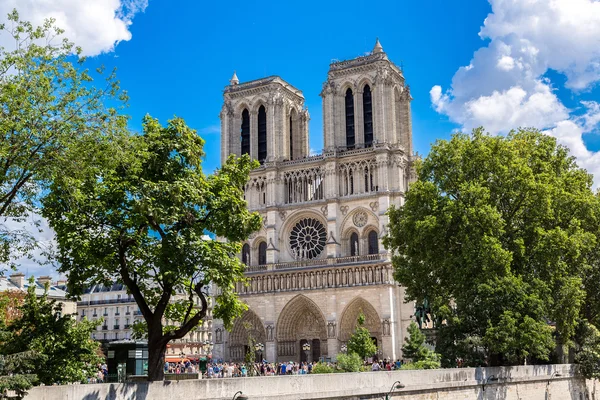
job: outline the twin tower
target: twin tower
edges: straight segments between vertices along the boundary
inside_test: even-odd
[[[302,92],[275,75],[241,84],[235,74],[224,91],[224,102],[221,114],[222,162],[230,155],[248,154],[262,164],[251,172],[243,191],[249,210],[261,214],[263,225],[245,241],[239,257],[246,266],[246,283],[238,283],[236,290],[248,307],[229,333],[219,321],[215,322],[215,357],[235,361],[244,360],[250,339],[264,346],[256,355],[257,361],[265,358],[271,361],[315,361],[319,359],[335,359],[352,334],[359,314],[365,314],[365,325],[379,349],[377,357],[398,359],[414,309],[413,304],[404,303],[404,290],[394,281],[391,256],[383,246],[389,220],[386,212],[390,206],[402,206],[409,183],[414,179],[410,105],[411,97],[402,70],[392,63],[378,41],[370,54],[349,60],[332,63],[321,92],[323,103],[323,153],[314,155],[309,154],[308,119]]]
[[[323,99],[323,134],[324,152],[352,150],[383,144],[402,146],[407,154],[412,154],[410,93],[401,69],[391,63],[378,40],[371,54],[346,61],[331,63],[327,79],[320,94]],[[309,114],[304,105],[303,93],[276,75],[240,84],[235,73],[224,91],[224,104],[220,115],[222,136],[221,157],[222,163],[231,154],[247,154],[263,163],[301,159],[309,156],[308,122]]]

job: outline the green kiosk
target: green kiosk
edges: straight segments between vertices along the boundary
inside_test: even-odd
[[[120,340],[108,343],[107,348],[107,357],[106,361],[108,370],[108,382],[124,382],[131,378],[135,379],[135,377],[147,376],[148,370],[148,348],[147,341]]]

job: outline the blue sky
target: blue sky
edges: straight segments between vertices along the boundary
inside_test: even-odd
[[[426,153],[431,142],[440,137],[445,137],[457,126],[431,108],[428,92],[435,83],[447,82],[458,67],[468,62],[474,50],[482,44],[477,32],[490,7],[488,3],[471,1],[453,2],[435,0],[422,2],[396,2],[382,3],[380,12],[370,15],[371,1],[338,2],[324,2],[308,1],[303,3],[269,2],[181,2],[175,8],[171,2],[151,1],[145,12],[136,16],[131,27],[132,39],[117,46],[114,52],[96,57],[94,62],[117,67],[120,80],[131,96],[129,112],[132,116],[132,126],[138,128],[143,114],[148,113],[164,121],[174,115],[181,116],[206,139],[206,169],[212,169],[219,164],[219,114],[222,102],[222,91],[235,69],[241,82],[271,75],[278,75],[299,89],[303,91],[310,114],[310,147],[318,151],[322,148],[321,85],[326,80],[328,67],[332,59],[347,59],[362,55],[371,50],[377,36],[392,60],[403,67],[413,95],[413,118],[415,149],[421,153]]]
[[[491,132],[502,134],[520,126],[535,126],[571,149],[579,164],[595,175],[595,188],[600,183],[600,0],[477,0],[369,1],[364,0],[284,2],[280,1],[231,1],[227,2],[142,0],[1,0],[0,16],[16,7],[23,18],[39,24],[44,18],[55,17],[68,36],[90,56],[89,67],[117,67],[122,86],[130,94],[131,129],[140,130],[143,116],[148,113],[165,123],[172,116],[181,116],[206,140],[205,170],[212,171],[220,164],[219,112],[222,104],[222,91],[235,70],[241,82],[276,74],[303,91],[310,114],[310,147],[317,152],[322,148],[321,85],[326,80],[329,62],[361,56],[372,50],[377,36],[391,61],[402,66],[413,97],[412,109],[414,149],[425,156],[434,140],[449,138],[453,131],[483,126]],[[52,241],[52,233],[46,232],[43,240]],[[0,45],[9,45],[0,35]]]

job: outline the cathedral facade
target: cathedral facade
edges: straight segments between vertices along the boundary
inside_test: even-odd
[[[390,61],[378,41],[370,55],[331,64],[321,94],[323,101],[323,153],[318,155],[309,154],[308,127],[309,115],[302,92],[277,76],[241,83],[235,74],[224,91],[224,102],[221,114],[221,159],[225,160],[230,154],[248,154],[262,165],[251,173],[244,192],[249,209],[261,213],[264,225],[244,245],[240,258],[247,266],[247,284],[238,284],[237,291],[249,308],[235,323],[230,333],[215,323],[213,357],[233,361],[244,359],[250,337],[264,348],[257,356],[272,361],[295,361],[335,359],[353,332],[360,311],[367,317],[365,323],[378,347],[378,357],[401,359],[401,349],[415,306],[404,302],[404,289],[394,281],[390,255],[382,245],[388,222],[386,211],[392,205],[401,206],[409,183],[414,178],[410,103],[411,96],[402,71]]]

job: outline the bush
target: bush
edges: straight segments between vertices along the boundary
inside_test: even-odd
[[[360,372],[363,364],[362,358],[357,354],[352,352],[347,354],[337,354],[337,367],[345,372]]]
[[[312,371],[313,374],[318,374],[333,373],[334,371],[333,367],[332,367],[327,364],[320,362],[313,366]]]

